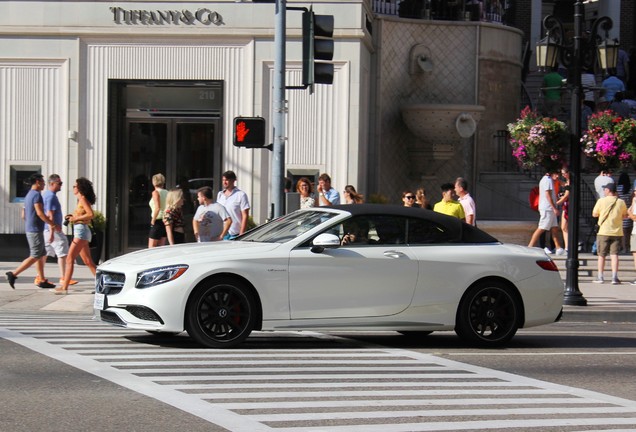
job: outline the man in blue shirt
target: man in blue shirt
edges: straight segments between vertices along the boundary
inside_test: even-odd
[[[65,273],[66,263],[66,257],[68,254],[69,246],[67,237],[61,229],[52,233],[48,225],[45,225],[44,231],[44,235],[46,255],[42,258],[43,263],[46,263],[47,256],[58,257],[58,264],[61,272],[60,283],[61,284]],[[61,227],[63,222],[64,218],[60,202],[56,194],[60,191],[63,184],[59,175],[55,174],[51,174],[48,178],[48,185],[43,195],[44,211],[47,216],[54,221],[55,225]],[[78,283],[76,280],[71,280],[68,285],[74,285]],[[38,285],[40,279],[36,278],[34,283]]]
[[[623,82],[614,75],[611,75],[603,81],[602,85],[606,90],[605,94],[605,98],[608,102],[612,102],[616,93],[625,91],[625,87]]]
[[[15,289],[14,285],[18,275],[30,267],[31,265],[36,264],[38,280],[37,286],[41,288],[53,288],[56,286],[48,282],[44,275],[44,263],[41,258],[46,255],[44,237],[43,231],[45,223],[50,225],[53,232],[62,228],[44,213],[43,204],[43,199],[41,193],[45,185],[44,177],[40,174],[36,173],[30,176],[29,180],[31,187],[25,198],[25,229],[30,251],[30,256],[23,261],[14,271],[10,271],[6,273],[7,280],[11,287]]]
[[[329,175],[324,173],[319,176],[318,188],[316,189],[319,193],[319,206],[325,206],[340,205],[340,195],[335,189],[331,187],[331,179]]]

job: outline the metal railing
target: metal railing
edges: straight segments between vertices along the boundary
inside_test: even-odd
[[[504,17],[505,11],[500,0],[484,0],[478,3],[472,4],[465,0],[449,0],[445,1],[423,0],[372,0],[373,13],[388,15],[398,15],[403,17],[424,19],[443,20],[460,20],[504,23],[505,19]]]

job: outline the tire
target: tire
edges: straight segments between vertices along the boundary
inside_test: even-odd
[[[188,333],[194,340],[202,345],[213,348],[227,348],[232,347],[244,341],[250,334],[254,326],[256,311],[252,293],[242,283],[228,279],[217,279],[205,283],[193,291],[188,303],[186,320]]]
[[[467,291],[462,300],[457,313],[455,330],[458,336],[469,343],[484,347],[493,347],[500,346],[510,341],[515,334],[519,326],[521,310],[521,304],[516,293],[502,282],[485,282],[472,287]]]

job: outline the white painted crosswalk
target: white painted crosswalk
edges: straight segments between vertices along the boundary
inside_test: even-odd
[[[235,432],[275,431],[284,432],[301,432],[499,430],[575,431],[590,430],[636,430],[636,402],[581,389],[564,386],[458,362],[418,352],[367,345],[334,336],[305,333],[256,333],[240,348],[228,350],[203,349],[195,345],[185,335],[169,338],[115,328],[89,318],[65,315],[22,315],[0,314],[0,336],[40,353],[166,403]]]

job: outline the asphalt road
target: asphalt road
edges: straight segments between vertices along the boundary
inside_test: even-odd
[[[34,314],[0,313],[0,396],[2,411],[0,430],[23,431],[167,431],[171,430],[208,431],[338,431],[475,430],[556,431],[608,430],[636,430],[636,330],[632,323],[559,323],[520,332],[508,347],[494,351],[466,347],[452,332],[435,333],[422,340],[414,340],[392,333],[346,333],[325,335],[309,333],[258,333],[238,350],[201,350],[185,335],[167,339],[107,326],[75,314]]]

